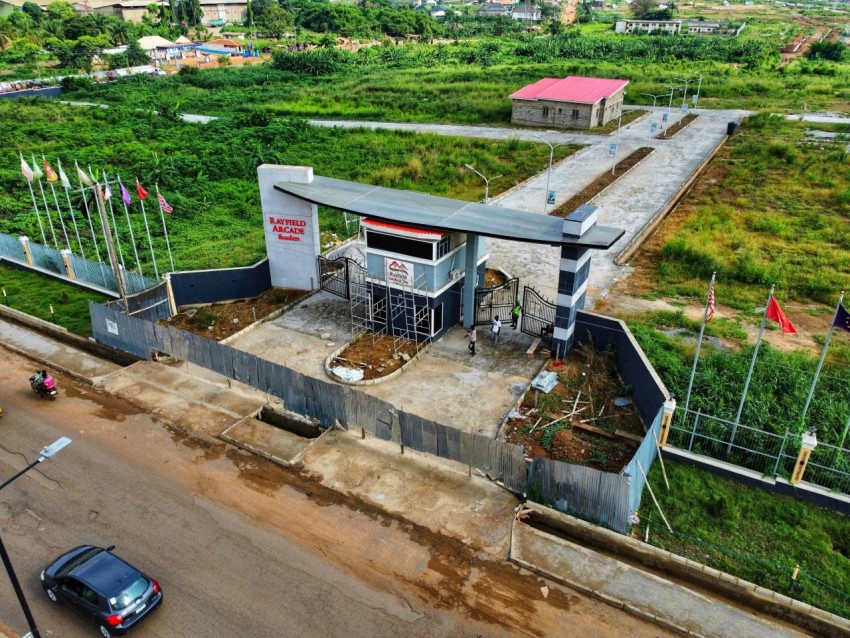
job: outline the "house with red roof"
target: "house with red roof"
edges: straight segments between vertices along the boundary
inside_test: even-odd
[[[589,129],[602,126],[620,116],[624,99],[625,88],[629,81],[625,80],[570,76],[564,79],[554,78],[545,78],[525,87],[509,96],[513,103],[511,122],[515,124],[561,128]]]

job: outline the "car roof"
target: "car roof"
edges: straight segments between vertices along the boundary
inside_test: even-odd
[[[104,550],[78,566],[69,574],[95,590],[109,597],[121,591],[141,576],[141,572],[110,552]]]

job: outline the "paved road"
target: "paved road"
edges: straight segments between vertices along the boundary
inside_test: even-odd
[[[41,401],[30,392],[26,380],[34,364],[0,348],[0,399],[7,411],[1,422],[0,476],[10,476],[34,458],[41,447],[63,435],[73,438],[73,444],[5,489],[0,510],[0,529],[43,635],[76,638],[96,635],[96,629],[77,618],[69,609],[51,605],[41,591],[37,575],[46,562],[76,543],[117,544],[117,552],[161,580],[166,604],[137,631],[148,637],[369,636],[472,636],[557,635],[558,628],[569,625],[599,636],[666,636],[670,633],[550,582],[547,600],[539,592],[545,581],[490,557],[483,560],[461,543],[387,515],[290,472],[210,438],[166,427],[132,405],[59,375],[60,398],[54,402]],[[0,578],[0,620],[22,634],[26,624],[6,579]]]

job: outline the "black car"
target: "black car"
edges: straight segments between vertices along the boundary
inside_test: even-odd
[[[41,572],[41,583],[52,602],[63,602],[99,625],[103,638],[125,634],[162,603],[163,595],[158,582],[144,574],[112,553],[114,545],[105,549],[89,545],[83,545],[64,553]]]

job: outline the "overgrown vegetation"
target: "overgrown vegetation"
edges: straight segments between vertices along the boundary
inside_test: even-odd
[[[48,321],[52,321],[71,332],[81,335],[91,335],[91,327],[88,306],[89,300],[100,304],[111,299],[109,297],[32,272],[8,266],[0,266],[0,287],[5,292],[5,296],[0,297],[0,303],[27,314]],[[53,313],[49,312],[52,305]]]
[[[648,477],[662,509],[676,534],[670,535],[652,504],[645,496],[641,515],[643,528],[650,527],[649,542],[654,545],[847,618],[850,614],[850,531],[845,517],[796,499],[777,496],[758,489],[742,487],[739,482],[721,478],[702,470],[668,461],[666,467],[671,489],[666,491],[660,465],[656,462]],[[797,564],[801,570],[796,582],[791,579]]]

